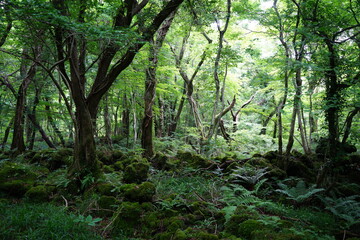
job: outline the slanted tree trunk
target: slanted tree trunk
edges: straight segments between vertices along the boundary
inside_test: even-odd
[[[52,116],[50,105],[51,105],[50,100],[48,97],[45,97],[45,101],[47,102],[47,106],[46,104],[45,109],[47,116],[47,118],[48,122],[53,129],[56,135],[59,139],[62,146],[65,146],[65,140],[63,136],[63,135],[60,130],[57,126]]]
[[[143,150],[144,148],[143,156],[147,158],[151,158],[154,154],[153,143],[153,121],[154,123],[153,114],[153,110],[152,108],[154,103],[157,80],[156,77],[156,72],[158,60],[158,54],[161,48],[172,22],[176,12],[172,12],[169,16],[164,22],[158,31],[156,39],[150,39],[150,48],[149,61],[150,65],[146,71],[145,90],[145,94],[144,98],[145,106],[144,118],[142,124],[142,136],[141,143]]]
[[[25,151],[26,148],[24,138],[24,122],[26,98],[26,93],[29,85],[35,76],[36,72],[36,63],[32,63],[28,71],[25,70],[27,63],[23,59],[21,70],[23,76],[23,80],[17,92],[16,97],[16,104],[15,111],[14,126],[12,142],[11,147],[12,150],[16,150],[17,153],[21,153]],[[33,50],[36,51],[36,55],[38,55],[40,49],[36,49],[37,47]]]

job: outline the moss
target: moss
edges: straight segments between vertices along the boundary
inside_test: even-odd
[[[39,168],[34,168],[28,165],[14,162],[6,162],[5,164],[1,165],[0,174],[0,183],[5,181],[18,179],[25,180],[35,181],[39,174],[38,172]]]
[[[104,168],[103,169],[104,173],[113,173],[115,171],[114,167],[106,165],[102,167]]]
[[[132,234],[139,226],[140,221],[143,210],[140,204],[136,202],[122,202],[114,216],[115,216],[113,227],[113,234],[122,233],[126,235],[132,235]]]
[[[96,153],[98,160],[102,162],[102,163],[106,165],[110,165],[114,163],[112,156],[112,152],[111,152],[107,150],[98,150]]]
[[[28,190],[33,186],[34,182],[30,181],[18,180],[11,180],[9,181],[0,183],[0,191],[2,191],[12,196],[17,197],[23,197]]]
[[[39,185],[29,189],[25,194],[25,198],[26,196],[30,201],[37,202],[46,202],[49,200],[49,196],[52,190],[43,185]]]
[[[195,234],[195,239],[202,240],[217,240],[220,238],[217,235],[208,233],[209,232],[200,231]]]
[[[231,216],[229,220],[226,222],[225,226],[225,230],[229,233],[233,234],[234,235],[238,235],[240,234],[239,229],[239,224],[249,219],[250,217],[249,215],[243,214],[239,215],[235,214],[236,215]]]
[[[105,209],[115,209],[116,207],[120,202],[113,196],[108,196],[104,195],[103,197],[102,195],[98,201],[98,204],[100,208]]]
[[[154,240],[167,240],[172,239],[174,234],[172,233],[166,232],[162,232],[164,233],[159,233],[154,236]]]
[[[200,155],[191,153],[192,152],[187,152],[179,151],[176,156],[178,158],[183,162],[184,162],[188,163],[191,167],[198,168],[207,168],[214,164],[213,163],[211,160],[206,159]]]
[[[51,170],[55,170],[60,168],[64,166],[70,166],[72,162],[73,158],[73,150],[69,148],[62,148],[57,150],[51,149],[47,149],[39,151],[34,155],[33,156],[31,160],[31,163],[38,163],[50,169]]]
[[[154,168],[160,170],[165,170],[165,169],[167,166],[167,161],[168,159],[166,155],[159,153],[158,153],[151,159],[151,163]]]
[[[115,187],[112,184],[108,183],[100,183],[102,184],[98,184],[96,187],[97,192],[101,194],[102,195],[115,196],[117,192],[113,191]]]
[[[122,151],[118,150],[114,150],[112,153],[112,158],[114,162],[117,161],[124,159],[126,156]]]
[[[299,235],[292,233],[278,233],[273,231],[273,230],[265,228],[261,229],[259,229],[252,232],[251,236],[252,236],[251,240],[262,240],[266,239],[271,240],[303,240],[304,238],[304,236]]]
[[[132,183],[134,184],[126,184],[120,187],[120,191],[121,191],[126,201],[147,202],[151,202],[156,190],[154,184],[150,182],[145,182],[139,185]]]
[[[185,232],[179,229],[175,232],[175,233],[172,239],[177,240],[186,240],[187,238],[187,236]]]
[[[253,232],[259,229],[263,228],[263,224],[260,222],[256,220],[252,219],[249,219],[239,224],[238,231],[240,236],[249,239],[251,238],[252,231]]]
[[[138,162],[134,162],[127,166],[124,170],[123,181],[126,183],[140,183],[144,181],[148,178],[149,164],[146,160],[145,160]]]
[[[166,228],[168,232],[175,232],[179,229],[183,229],[185,226],[184,218],[183,220],[180,216],[175,216],[173,217],[167,218],[163,220],[163,226]]]
[[[99,214],[101,216],[112,216],[117,207],[120,203],[114,196],[101,196],[99,200],[97,202],[100,209]]]

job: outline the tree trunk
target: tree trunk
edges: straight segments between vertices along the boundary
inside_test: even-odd
[[[45,107],[45,110],[47,114],[47,119],[49,123],[53,129],[55,133],[59,139],[62,146],[65,146],[65,141],[63,136],[60,130],[57,126],[53,118],[52,117],[50,106],[50,99],[47,97],[45,97],[45,102],[46,100],[47,104]]]
[[[143,150],[144,148],[143,156],[147,158],[151,158],[154,154],[153,145],[153,110],[152,108],[154,103],[155,97],[157,80],[156,77],[156,72],[158,61],[158,54],[162,46],[164,40],[173,20],[175,15],[175,11],[174,10],[164,22],[160,28],[157,33],[156,39],[150,39],[150,46],[149,61],[150,65],[146,71],[145,90],[144,101],[145,105],[144,116],[142,124],[142,136],[141,143]]]
[[[112,144],[112,138],[111,123],[109,110],[108,93],[105,97],[104,102],[104,116],[105,134],[105,141],[110,147]]]
[[[11,147],[12,150],[16,150],[17,153],[21,153],[25,151],[26,148],[24,140],[24,119],[25,107],[26,95],[27,89],[30,83],[33,79],[35,75],[36,71],[36,65],[37,64],[33,63],[32,64],[24,77],[24,78],[21,84],[17,93],[16,100],[15,116],[14,121],[14,126],[12,142]],[[21,68],[25,68],[25,62],[23,62]],[[24,70],[20,71],[24,72]]]

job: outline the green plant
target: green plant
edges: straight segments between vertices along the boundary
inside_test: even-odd
[[[266,180],[267,179],[260,180],[268,173],[267,168],[259,168],[259,169],[251,167],[245,166],[241,167],[238,167],[235,169],[233,171],[230,175],[230,181],[237,183],[244,183],[248,185],[251,191],[259,181],[262,181],[262,183],[258,184],[258,189]]]
[[[103,220],[100,218],[94,218],[90,215],[89,215],[86,217],[82,215],[77,215],[79,216],[73,215],[69,215],[73,217],[75,223],[83,223],[89,226],[94,226],[99,222]]]
[[[326,209],[328,210],[337,217],[346,221],[346,225],[345,228],[347,228],[355,224],[356,224],[360,223],[360,202],[356,199],[360,197],[356,195],[352,196],[351,196],[343,198],[332,198],[328,197],[322,198],[321,199],[325,204],[326,205]]]
[[[308,200],[313,196],[318,193],[324,191],[324,189],[322,188],[316,188],[315,184],[308,187],[304,181],[299,179],[297,179],[297,181],[296,186],[292,187],[284,183],[282,183],[287,181],[290,179],[287,179],[282,182],[280,182],[279,181],[278,186],[282,189],[276,189],[275,191],[280,193],[286,196],[287,199],[291,200],[296,203],[302,203]]]
[[[31,240],[46,239],[77,239],[81,240],[96,239],[101,239],[101,237],[92,232],[88,223],[94,222],[95,219],[84,219],[84,221],[77,221],[73,216],[66,213],[63,208],[52,205],[48,203],[40,204],[26,203],[12,204],[0,202],[0,207],[2,210],[0,214],[0,239],[27,239]]]

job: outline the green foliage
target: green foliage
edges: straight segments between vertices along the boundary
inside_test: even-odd
[[[100,220],[96,218],[79,216],[69,215],[64,212],[63,208],[48,204],[32,204],[28,203],[14,204],[5,204],[0,202],[1,209],[3,209],[0,214],[0,219],[1,223],[0,230],[0,239],[31,239],[35,240],[40,239],[62,239],[66,238],[71,239],[80,239],[84,240],[89,239],[102,239],[89,229],[88,225],[92,226]]]
[[[281,189],[276,189],[275,191],[280,193],[286,196],[286,198],[295,202],[296,203],[302,203],[308,200],[315,195],[320,192],[324,191],[324,189],[322,188],[316,188],[315,184],[308,187],[304,180],[298,179],[294,180],[296,181],[296,186],[292,187],[283,183],[289,181],[289,179],[279,182],[278,185]],[[295,179],[290,179],[293,180]]]
[[[360,202],[356,199],[360,198],[357,196],[348,196],[350,197],[340,198],[333,198],[327,197],[321,198],[324,203],[325,203],[326,207],[327,211],[328,210],[337,217],[343,220],[345,220],[346,224],[345,223],[345,228],[347,228],[353,225],[358,224],[360,223]]]

